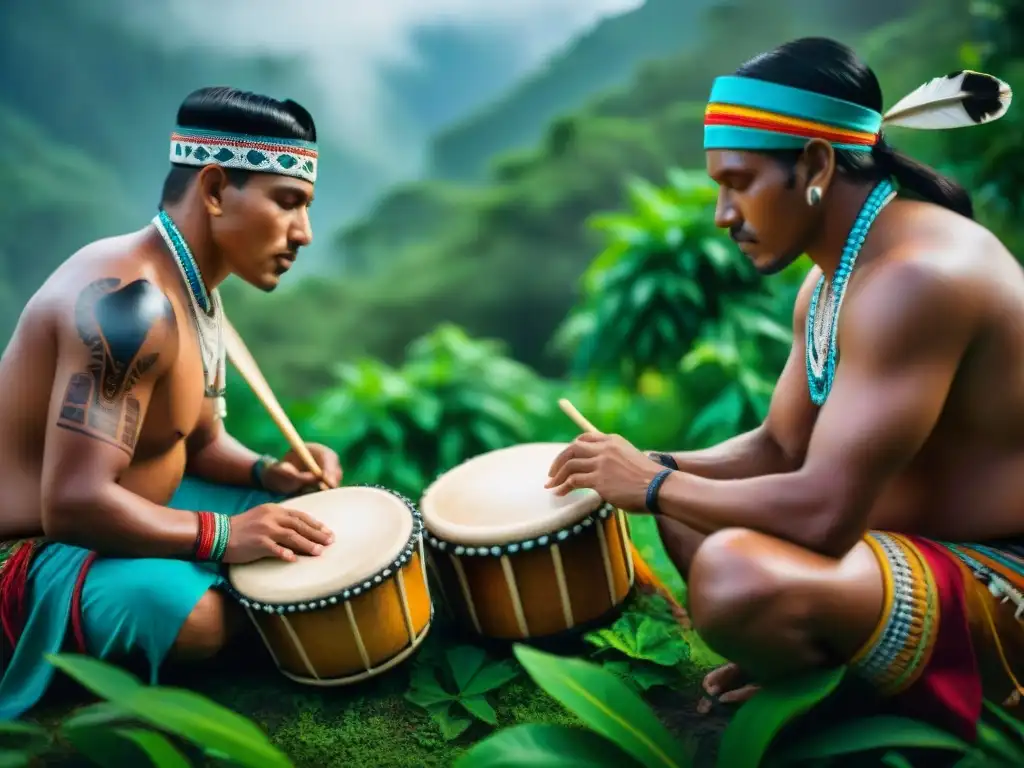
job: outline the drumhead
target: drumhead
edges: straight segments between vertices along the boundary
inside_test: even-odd
[[[528,443],[497,450],[474,457],[440,476],[424,493],[420,507],[426,529],[436,537],[454,543],[472,546],[497,545],[543,535],[574,524],[602,506],[604,501],[592,489],[579,489],[560,497],[545,487],[551,463],[569,443]]]
[[[302,511],[326,524],[336,539],[317,556],[299,556],[295,563],[269,558],[249,563],[231,565],[228,570],[229,583],[241,596],[254,602],[270,604],[295,604],[335,595],[375,577],[394,563],[409,547],[416,525],[413,511],[400,497],[386,490],[372,487],[352,486],[318,492],[285,501],[281,505]]]

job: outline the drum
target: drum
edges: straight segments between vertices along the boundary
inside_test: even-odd
[[[335,540],[318,556],[299,556],[294,563],[270,558],[228,567],[227,591],[245,608],[281,673],[298,682],[322,687],[355,683],[385,672],[410,656],[427,635],[433,618],[423,547],[421,515],[411,502],[386,489],[368,486],[351,486],[309,494],[283,502],[285,506],[300,510],[325,523],[335,533]]]
[[[560,497],[545,487],[551,463],[567,443],[531,443],[493,451],[473,458],[441,475],[424,493],[421,503],[426,539],[442,596],[464,626],[482,637],[500,640],[538,640],[580,631],[613,615],[630,593],[634,578],[628,527],[624,513],[607,504],[593,491],[585,488]]]

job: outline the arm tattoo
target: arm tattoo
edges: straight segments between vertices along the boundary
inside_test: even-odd
[[[73,374],[68,384],[57,425],[102,440],[123,450],[132,456],[140,428],[140,403],[131,392],[139,380],[158,360],[159,352],[139,354],[148,336],[163,321],[173,322],[173,310],[166,296],[149,281],[138,279],[124,286],[119,278],[102,278],[91,283],[81,293],[75,307],[75,316],[78,334],[91,353],[87,369]]]

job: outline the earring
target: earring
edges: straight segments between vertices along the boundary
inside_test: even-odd
[[[807,189],[807,202],[810,207],[815,207],[821,202],[822,196],[822,189],[818,186],[812,186]]]

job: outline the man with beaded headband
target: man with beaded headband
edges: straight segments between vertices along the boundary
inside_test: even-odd
[[[165,660],[206,659],[221,649],[240,625],[235,607],[221,596],[220,564],[318,554],[334,535],[314,519],[275,503],[314,485],[315,479],[292,452],[280,460],[259,456],[233,439],[223,425],[224,364],[223,313],[217,287],[231,274],[264,291],[272,291],[312,236],[308,212],[318,168],[315,123],[299,104],[228,88],[205,88],[190,94],[180,107],[169,144],[171,165],[156,218],[142,230],[88,244],[56,270],[28,303],[0,364],[0,487],[5,495],[0,508],[0,720],[22,716],[44,693],[54,672],[43,655],[68,649],[122,662],[140,658],[154,677]],[[309,445],[331,487],[342,480],[338,457],[330,448]]]
[[[808,37],[758,56],[713,85],[705,120],[706,170],[720,187],[715,217],[760,272],[773,275],[805,252],[814,264],[794,303],[792,352],[776,385],[768,416],[760,427],[706,450],[668,454],[640,452],[619,436],[582,435],[552,464],[550,485],[557,493],[588,486],[619,507],[655,514],[665,547],[688,583],[693,623],[713,648],[732,662],[708,675],[704,684],[711,700],[742,702],[763,682],[809,669],[846,663],[884,702],[973,738],[983,694],[1000,702],[1017,697],[1024,644],[1024,473],[1024,276],[1016,260],[991,233],[973,221],[971,201],[960,186],[897,151],[886,140],[883,127],[949,128],[991,121],[1005,113],[1011,97],[1007,85],[988,75],[960,71],[927,83],[885,112],[876,76],[848,48],[830,40]]]

